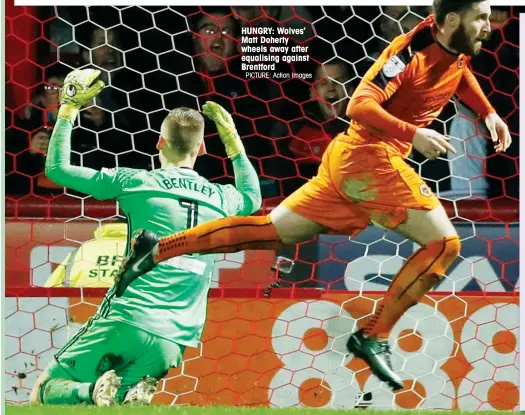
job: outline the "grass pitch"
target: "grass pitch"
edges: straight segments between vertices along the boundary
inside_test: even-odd
[[[311,409],[275,409],[264,407],[257,407],[253,408],[243,407],[228,407],[210,406],[206,407],[182,406],[118,407],[101,408],[89,406],[6,406],[6,415],[60,415],[64,414],[79,415],[148,415],[152,414],[157,415],[167,414],[178,415],[297,415],[326,415],[343,414],[389,415],[391,413],[397,415],[415,415],[413,413],[435,415],[452,415],[455,411],[400,411],[351,410]],[[491,411],[489,412],[483,412],[483,415],[501,415],[502,412]]]

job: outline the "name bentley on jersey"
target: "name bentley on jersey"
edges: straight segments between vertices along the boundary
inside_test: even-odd
[[[216,192],[212,187],[184,178],[175,177],[175,178],[166,179],[162,181],[163,187],[166,189],[179,189],[192,190],[200,193],[208,197],[213,196]]]

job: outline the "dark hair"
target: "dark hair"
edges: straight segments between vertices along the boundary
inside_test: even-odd
[[[461,13],[471,8],[475,4],[479,3],[486,0],[433,0],[433,4],[432,7],[435,20],[438,25],[442,25],[444,23],[446,16],[450,13]]]
[[[204,16],[214,14],[221,14],[225,17],[230,17],[233,21],[233,15],[229,6],[199,6],[199,12],[195,13],[188,17],[188,21],[190,28],[190,30],[197,33],[199,29],[198,25],[200,21]]]
[[[79,25],[75,26],[74,31],[74,38],[76,42],[80,44],[82,48],[90,48],[93,40],[93,36],[94,32],[98,29],[105,30],[91,22],[86,22]]]
[[[44,69],[45,79],[46,81],[53,77],[61,78],[65,78],[70,71],[71,73],[72,69],[71,68],[67,66],[60,62],[56,62],[49,66],[48,66]]]
[[[273,20],[279,21],[279,19],[282,13],[283,6],[271,5],[273,6],[230,6],[234,14],[239,18],[239,11],[243,9],[249,9],[258,8],[262,13],[259,17],[263,16],[268,17]]]

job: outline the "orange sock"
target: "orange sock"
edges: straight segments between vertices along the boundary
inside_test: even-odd
[[[280,239],[269,216],[251,216],[247,217],[230,217],[208,222],[187,230],[160,239],[159,246],[159,252],[155,259],[157,263],[173,257],[185,254],[198,253],[204,254],[211,253],[228,253],[251,249],[276,250],[282,246]]]
[[[458,236],[453,236],[429,243],[411,255],[393,280],[383,300],[373,316],[369,318],[364,329],[367,336],[388,340],[391,330],[404,313],[412,306],[418,303],[441,279],[448,268],[459,254],[461,244]]]

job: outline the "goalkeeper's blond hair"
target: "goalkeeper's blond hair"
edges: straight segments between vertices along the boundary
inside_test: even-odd
[[[198,111],[185,107],[181,107],[172,110],[163,121],[161,128],[161,134],[170,149],[180,155],[191,154],[197,154],[204,137],[204,118]]]

